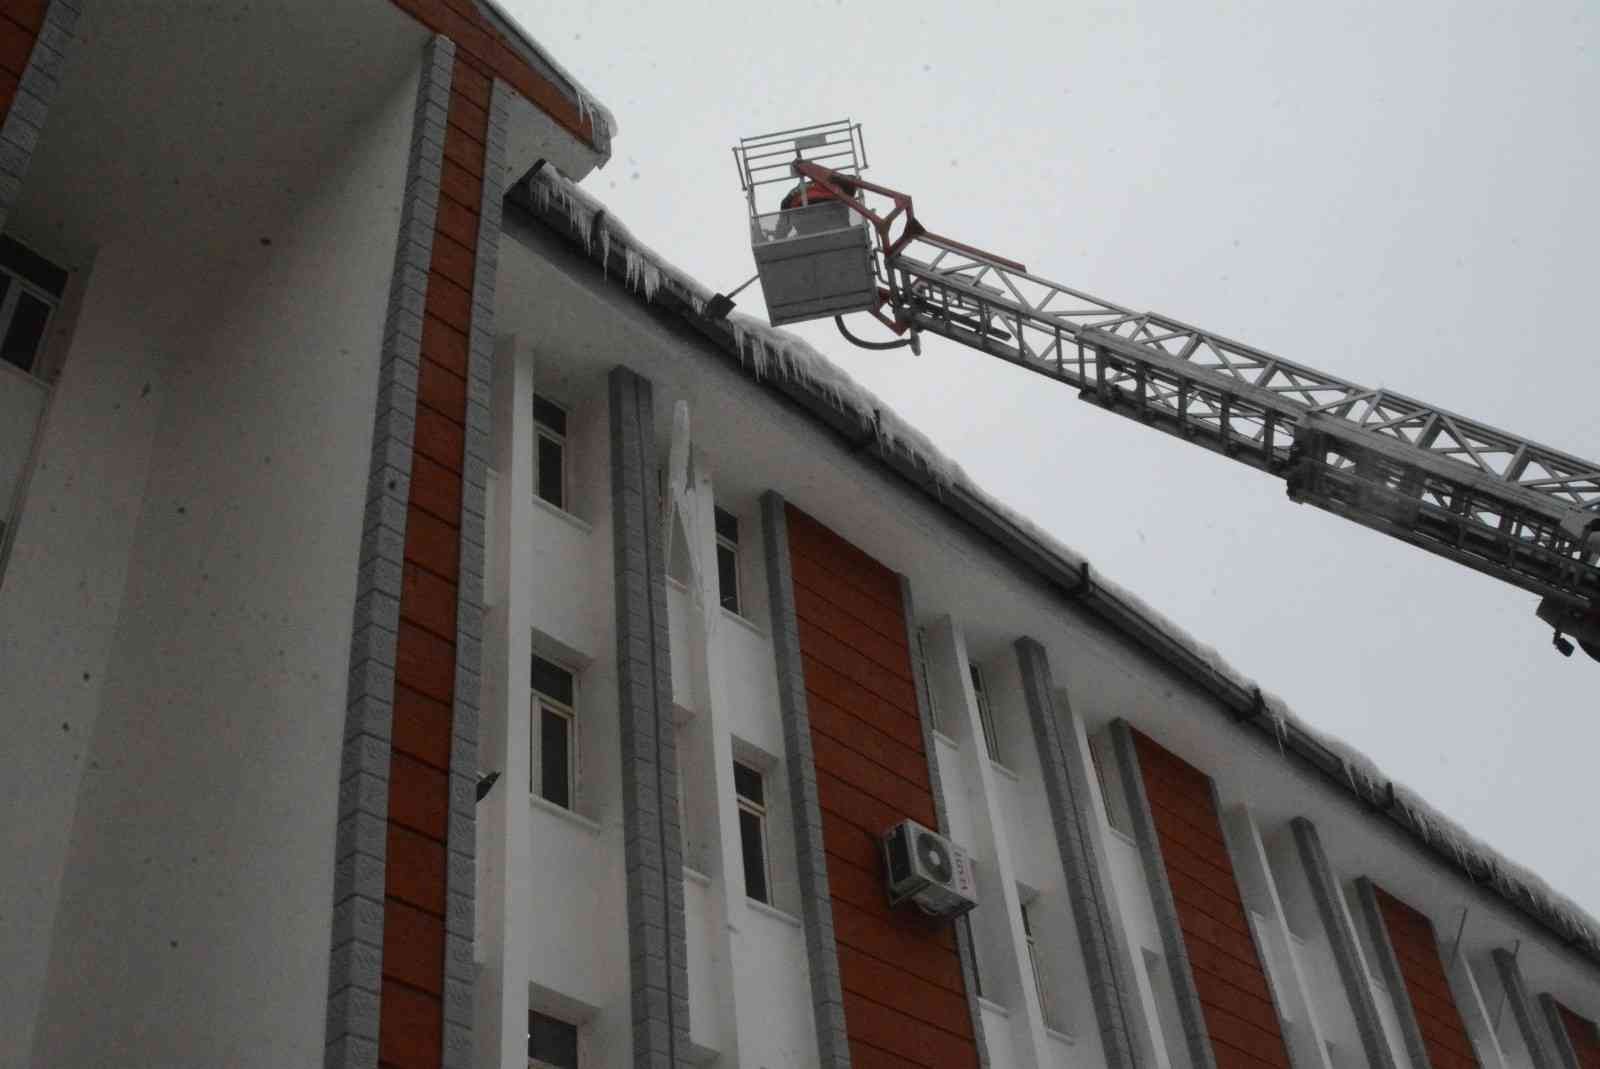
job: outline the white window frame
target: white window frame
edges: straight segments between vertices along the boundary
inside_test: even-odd
[[[534,496],[547,505],[571,513],[569,449],[569,437],[567,433],[559,431],[538,419],[538,406],[534,405],[535,448],[533,460],[534,486]],[[561,501],[559,505],[549,501],[541,492],[539,482],[541,471],[539,459],[539,439],[549,440],[560,449],[560,489]],[[568,420],[572,414],[570,409],[549,397],[535,392],[536,399],[559,409]]]
[[[581,794],[581,773],[579,724],[577,706],[579,699],[579,674],[568,665],[536,653],[543,660],[568,674],[572,685],[572,701],[570,705],[531,686],[531,705],[539,714],[536,722],[530,726],[538,741],[539,760],[532,772],[539,780],[532,793],[546,803],[578,813]],[[569,796],[568,804],[564,806],[544,795],[543,779],[544,765],[542,724],[544,714],[547,710],[567,720],[567,765]]]
[[[718,604],[736,615],[743,616],[745,607],[742,577],[742,563],[739,538],[727,538],[719,531],[715,531],[715,542],[718,549],[728,549],[733,556],[734,608],[728,609],[724,602],[724,593],[721,587],[721,573],[720,560],[717,565],[718,587]],[[737,531],[739,524],[739,517],[732,512],[715,505],[713,526],[715,530],[715,512],[721,512],[733,520]]]
[[[969,672],[987,753],[990,760],[1003,766],[1005,763],[1000,756],[998,738],[991,705],[981,667],[975,662],[969,662]]]
[[[44,356],[52,322],[59,309],[60,298],[37,286],[23,276],[0,264],[0,271],[9,283],[3,298],[0,302],[0,344],[4,340],[11,327],[13,319],[23,293],[33,297],[47,306],[47,315],[40,333],[38,346],[33,355],[32,365],[27,371],[8,362],[0,361],[11,370],[31,377],[41,382],[48,381],[42,373],[41,362]]]
[[[747,886],[745,890],[746,897],[769,906],[773,905],[774,891],[770,842],[768,823],[770,804],[765,800],[769,794],[766,773],[755,765],[734,757],[735,768],[742,767],[755,774],[761,782],[763,802],[758,803],[748,798],[739,791],[736,775],[735,780],[736,805],[739,812],[748,813],[757,819],[760,831],[761,867],[764,879],[766,899],[759,899],[749,895]],[[741,852],[743,849],[743,835],[741,830],[740,840]],[[740,876],[744,877],[744,867],[741,863]]]

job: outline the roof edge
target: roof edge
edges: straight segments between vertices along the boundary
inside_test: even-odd
[[[849,443],[870,435],[876,439],[875,459],[997,547],[1069,602],[1097,614],[1127,639],[1195,683],[1218,701],[1228,721],[1319,776],[1383,825],[1404,833],[1435,859],[1531,921],[1591,967],[1600,967],[1600,922],[1532,872],[1479,841],[1410,790],[1388,778],[1363,754],[1301,721],[1281,699],[1271,695],[1132,593],[1095,574],[1089,562],[970,484],[953,463],[918,450],[914,428],[886,434],[876,411],[864,412],[846,402],[839,385],[809,380],[779,355],[763,350],[763,339],[750,333],[753,320],[713,321],[702,315],[711,291],[642,244],[602,206],[551,167],[537,165],[505,198],[577,248],[605,279],[659,315],[673,316],[733,359],[748,376],[794,403]],[[765,331],[805,343],[763,324]]]

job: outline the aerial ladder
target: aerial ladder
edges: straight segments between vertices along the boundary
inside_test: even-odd
[[[867,348],[918,347],[921,333],[935,334],[1073,387],[1081,399],[1280,478],[1292,500],[1318,507],[1538,595],[1537,616],[1553,628],[1554,647],[1570,657],[1573,638],[1594,660],[1600,654],[1600,465],[1392,391],[1363,386],[1163,315],[1120,306],[1032,273],[1022,264],[929,231],[916,219],[911,196],[864,179],[867,159],[859,125],[845,120],[742,139],[733,149],[749,210],[753,253],[773,326],[830,317],[848,340]],[[898,339],[870,342],[850,332],[842,316],[867,311]],[[727,315],[732,297],[717,295],[707,314]]]

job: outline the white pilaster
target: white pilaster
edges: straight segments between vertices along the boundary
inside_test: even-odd
[[[489,567],[498,589],[486,591],[484,703],[482,711],[480,763],[486,771],[500,771],[500,779],[478,808],[482,877],[479,882],[481,953],[478,998],[477,1063],[480,1069],[521,1069],[526,1063],[533,911],[529,786],[531,782],[530,694],[531,690],[533,545],[526,533],[532,531],[534,354],[521,338],[501,337],[496,351],[493,454],[496,474],[490,507],[498,529],[491,537],[495,559]]]
[[[986,746],[972,683],[964,632],[958,622],[946,615],[927,629],[928,677],[941,712],[950,710],[941,720],[960,749],[961,785],[970,801],[974,842],[959,844],[971,850],[979,868],[980,906],[970,914],[984,996],[1006,1007],[1010,1012],[1012,1043],[1020,1069],[1049,1069],[1056,1064],[1030,969],[1014,863],[1005,829],[1001,827],[998,789]],[[953,791],[957,785],[946,784],[946,791]]]

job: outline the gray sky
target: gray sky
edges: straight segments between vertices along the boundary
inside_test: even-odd
[[[1034,272],[1123,304],[1156,310],[1367,385],[1389,387],[1585,457],[1600,459],[1596,341],[1582,327],[1600,280],[1600,6],[1590,2],[1489,3],[1011,4],[985,15],[982,4],[543,4],[505,0],[508,10],[618,116],[613,162],[583,183],[647,242],[714,289],[728,289],[753,271],[730,146],[741,136],[848,116],[863,123],[873,179],[915,195],[918,217],[933,229],[1027,263]],[[935,440],[982,484],[1204,639],[1317,726],[1345,738],[1466,826],[1600,914],[1600,851],[1587,847],[1600,733],[1600,663],[1556,655],[1530,595],[1288,499],[1278,481],[1077,401],[1074,392],[931,336],[921,356],[853,350],[824,322],[800,331]],[[740,307],[765,314],[754,288]]]

